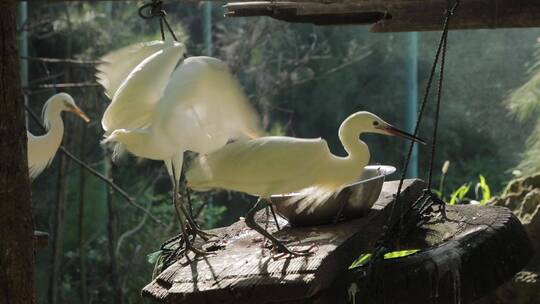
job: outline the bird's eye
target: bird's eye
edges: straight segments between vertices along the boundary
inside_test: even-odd
[[[373,121],[373,126],[378,126],[379,124],[379,122],[377,121]]]

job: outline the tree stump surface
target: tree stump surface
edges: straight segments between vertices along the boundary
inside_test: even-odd
[[[212,248],[216,254],[195,261],[179,260],[165,270],[143,289],[143,295],[164,303],[346,303],[350,301],[369,299],[374,303],[411,303],[446,296],[451,289],[458,298],[469,299],[478,298],[510,278],[524,266],[532,254],[529,241],[521,225],[508,209],[500,207],[464,205],[447,207],[447,221],[438,215],[399,245],[403,249],[422,248],[421,252],[402,258],[384,261],[376,279],[385,283],[367,288],[365,271],[363,267],[348,269],[352,262],[364,253],[369,253],[380,236],[382,227],[386,224],[390,213],[395,204],[394,198],[398,181],[385,182],[379,199],[365,217],[336,224],[310,227],[285,227],[277,233],[272,219],[262,209],[257,215],[257,220],[264,228],[266,224],[276,237],[287,239],[287,245],[294,249],[300,249],[312,245],[318,246],[311,256],[275,259],[272,252],[264,246],[264,240],[241,220],[227,227],[210,231],[218,236],[218,241],[214,241],[205,248]],[[422,194],[425,183],[419,180],[405,180],[401,202],[403,211]],[[472,282],[468,288],[447,288],[439,284],[462,287],[462,282]],[[286,220],[280,219],[281,228],[286,224]]]

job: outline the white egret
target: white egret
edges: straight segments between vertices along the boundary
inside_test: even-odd
[[[368,146],[358,138],[363,133],[377,133],[387,135],[396,135],[424,143],[419,138],[398,129],[387,123],[372,113],[362,111],[353,114],[343,121],[339,129],[338,136],[348,155],[344,157],[335,156],[331,153],[325,140],[320,138],[308,139],[278,136],[262,137],[250,140],[231,143],[216,151],[207,155],[202,155],[192,162],[186,173],[187,183],[190,188],[201,191],[217,188],[244,192],[259,197],[257,204],[246,214],[246,224],[272,241],[278,250],[296,255],[306,253],[291,251],[281,242],[257,224],[253,218],[261,199],[269,200],[270,196],[280,194],[310,190],[305,200],[314,204],[322,203],[321,197],[326,198],[325,193],[335,193],[344,186],[353,182],[360,176],[364,167],[368,164],[370,157]]]
[[[112,99],[120,86],[137,65],[138,65],[145,59],[151,55],[163,49],[166,45],[164,41],[153,41],[147,42],[137,43],[111,52],[100,58],[103,63],[97,66],[98,73],[96,73],[96,77],[101,85],[105,88],[105,92],[108,97]]]
[[[162,49],[151,55],[138,64],[114,93],[113,100],[103,117],[102,122],[106,137],[103,142],[116,142],[132,154],[145,158],[164,161],[173,184],[174,194],[172,201],[176,200],[183,161],[184,151],[192,151],[203,154],[211,152],[223,146],[231,139],[244,136],[253,136],[258,134],[258,117],[251,107],[238,82],[234,79],[225,63],[217,59],[209,57],[188,57],[174,69],[184,52],[183,44],[177,43],[166,43]],[[181,209],[198,235],[204,236],[191,219],[182,204]],[[104,69],[100,69],[100,79],[115,77]],[[184,222],[182,217],[178,212],[183,230]],[[117,83],[117,80],[102,83]],[[125,57],[121,55],[116,58]]]
[[[28,160],[29,174],[32,179],[38,176],[52,161],[62,141],[64,130],[64,126],[61,114],[62,111],[70,111],[81,117],[87,124],[90,120],[80,108],[75,103],[72,97],[66,93],[58,93],[49,98],[44,105],[42,112],[43,121],[46,129],[46,133],[42,135],[36,136],[27,131]]]

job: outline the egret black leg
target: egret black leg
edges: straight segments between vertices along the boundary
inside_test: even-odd
[[[176,174],[173,168],[173,176],[174,180],[173,189],[173,203],[176,213],[178,219],[180,223],[181,232],[182,234],[185,246],[185,256],[189,259],[187,254],[189,251],[194,252],[196,256],[201,255],[207,255],[212,253],[203,251],[193,246],[190,240],[190,235],[186,229],[186,225],[185,218],[189,219],[188,214],[183,212],[184,208],[183,199],[181,201],[179,205],[178,201],[178,197],[179,193],[178,189],[178,185],[176,182]]]
[[[191,216],[188,215],[188,210],[186,210],[185,206],[182,206],[182,211],[185,215],[187,219],[189,227],[190,232],[192,232],[201,237],[204,241],[208,241],[210,239],[214,237],[217,237],[217,235],[206,232],[201,229],[200,228]]]
[[[269,207],[273,217],[278,231],[281,230],[279,225],[277,217],[275,211],[273,207],[272,201],[270,199],[266,199],[267,204]]]
[[[254,217],[259,208],[258,209],[259,205],[262,200],[263,199],[259,198],[253,207],[250,209],[246,215],[245,220],[246,225],[259,233],[265,237],[272,242],[277,251],[281,253],[286,253],[295,256],[303,256],[308,255],[312,253],[311,251],[312,247],[306,250],[298,251],[294,251],[288,248],[283,242],[276,238],[262,227],[256,223]]]

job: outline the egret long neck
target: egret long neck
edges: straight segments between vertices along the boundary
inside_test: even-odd
[[[338,135],[341,142],[348,155],[346,158],[358,163],[362,162],[366,164],[369,162],[370,157],[370,153],[367,144],[360,140],[359,136],[362,132],[356,128],[349,124],[344,123],[340,128]]]
[[[51,148],[57,149],[60,144],[62,140],[64,130],[64,126],[63,121],[61,115],[62,110],[58,108],[53,106],[48,106],[45,110],[43,117],[44,119],[44,123],[46,130],[46,134],[43,135],[43,137],[46,137],[51,144]]]

